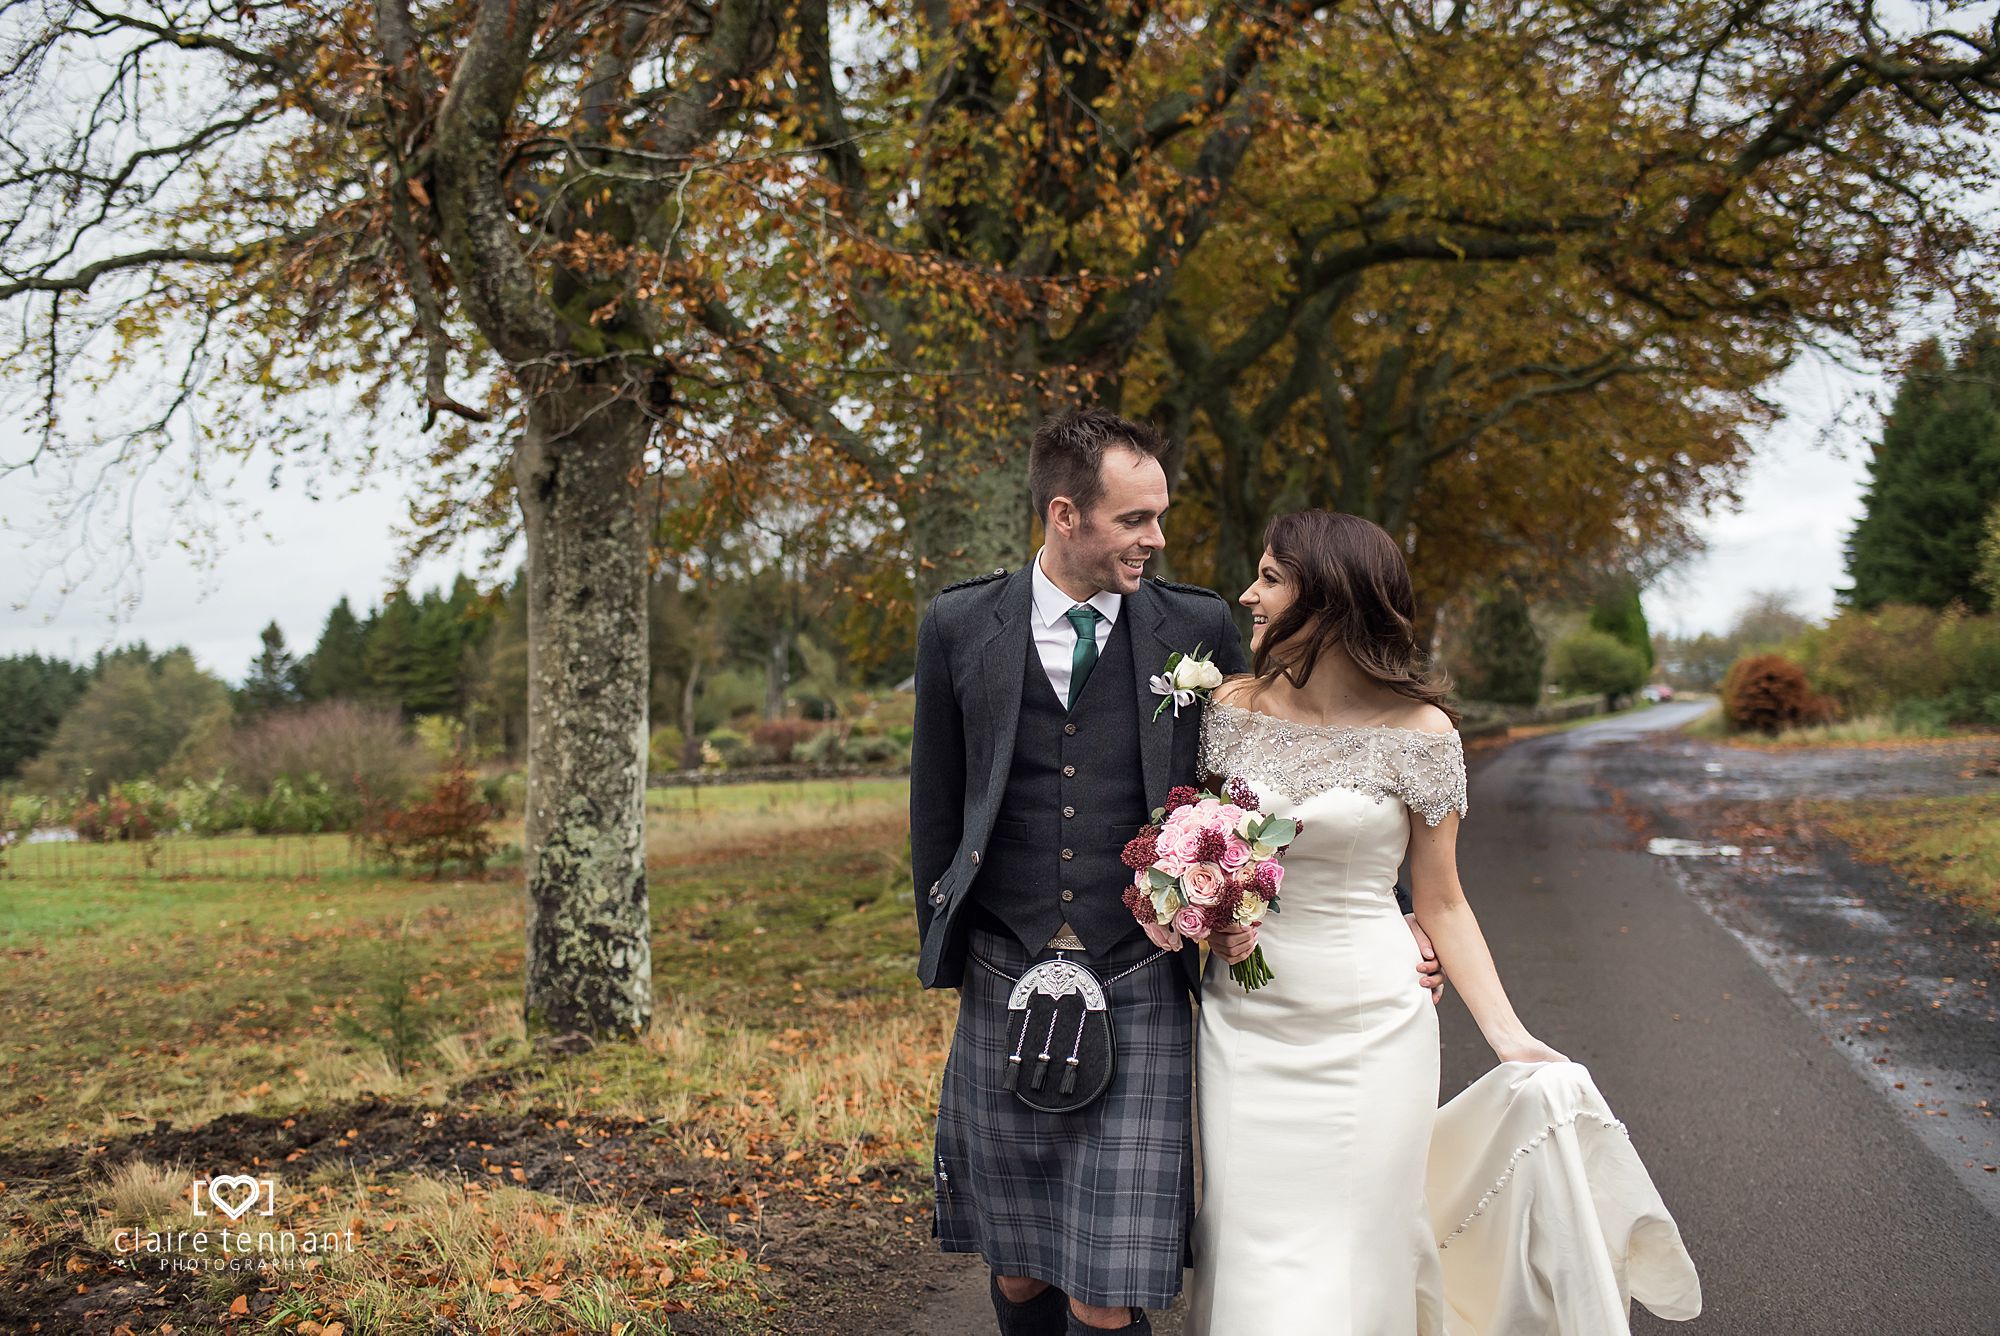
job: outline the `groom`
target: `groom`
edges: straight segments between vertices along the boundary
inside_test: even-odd
[[[1174,651],[1211,653],[1224,675],[1247,668],[1227,603],[1211,590],[1142,578],[1146,563],[1165,547],[1160,520],[1170,502],[1155,429],[1094,408],[1057,414],[1036,430],[1028,480],[1047,543],[1027,567],[954,584],[933,601],[919,629],[910,831],[923,985],[960,989],[960,1014],[943,1081],[937,1127],[935,1233],[945,1251],[980,1253],[993,1271],[992,1298],[1003,1336],[1073,1336],[1103,1330],[1149,1333],[1144,1307],[1166,1308],[1179,1291],[1193,1204],[1191,993],[1199,990],[1199,948],[1190,941],[1171,959],[1154,947],[1121,899],[1132,873],[1119,862],[1123,847],[1175,785],[1197,784],[1200,705],[1159,714],[1150,681]],[[1070,1115],[1033,1111],[1003,1088],[1011,979],[1059,951],[1083,959],[1107,985],[1116,1053],[1113,1083],[1096,1102]]]

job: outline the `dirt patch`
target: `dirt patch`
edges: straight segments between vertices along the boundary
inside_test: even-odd
[[[693,1157],[676,1148],[670,1129],[632,1119],[568,1118],[548,1109],[505,1118],[365,1100],[348,1105],[275,1116],[234,1115],[184,1130],[166,1126],[90,1145],[0,1153],[0,1199],[15,1230],[36,1230],[31,1203],[82,1204],[110,1171],[135,1158],[208,1170],[301,1176],[336,1164],[378,1174],[411,1173],[510,1183],[580,1203],[612,1204],[681,1227],[699,1225],[770,1269],[758,1281],[770,1303],[759,1330],[800,1333],[870,1332],[907,1310],[938,1274],[930,1252],[927,1170],[916,1163],[890,1165],[836,1178],[824,1169],[843,1149],[827,1146],[825,1156]],[[87,1243],[75,1221],[53,1228],[0,1286],[0,1331],[91,1332],[146,1331],[224,1321],[227,1308],[182,1272],[142,1280]],[[670,1317],[671,1331],[696,1333],[731,1331],[692,1313]],[[263,1294],[250,1307],[258,1318],[273,1300]]]

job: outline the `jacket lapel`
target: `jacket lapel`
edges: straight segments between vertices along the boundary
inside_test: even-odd
[[[1164,600],[1150,584],[1142,582],[1139,591],[1123,599],[1122,615],[1132,618],[1130,627],[1135,689],[1139,708],[1138,715],[1139,739],[1143,781],[1149,810],[1162,804],[1169,786],[1174,718],[1171,713],[1155,722],[1154,715],[1162,699],[1151,690],[1150,678],[1160,672],[1174,648],[1165,627]]]
[[[1011,767],[1021,708],[1025,661],[1031,638],[1032,595],[1031,572],[1026,565],[1009,576],[996,610],[995,622],[982,647],[980,660],[984,691],[992,724],[993,751],[987,793],[996,795],[1003,794]]]

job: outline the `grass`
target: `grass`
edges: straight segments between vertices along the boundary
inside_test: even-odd
[[[652,1122],[668,1152],[786,1176],[806,1197],[880,1166],[922,1160],[951,1021],[951,998],[917,990],[907,854],[906,779],[656,791],[647,808],[656,1018],[640,1042],[545,1058],[530,1049],[519,1018],[524,920],[518,876],[430,882],[343,865],[332,845],[317,849],[321,876],[256,874],[282,855],[245,838],[211,842],[212,876],[163,877],[118,846],[23,847],[0,880],[0,1143],[20,1149],[96,1142],[164,1122],[190,1129],[228,1114],[292,1115],[369,1096],[439,1112],[468,1106],[459,1088],[476,1080],[484,1118],[526,1117],[529,1111]],[[418,1329],[425,1314],[452,1311],[468,1330],[646,1331],[676,1304],[739,1320],[758,1304],[757,1267],[697,1222],[572,1203],[519,1188],[409,1174],[311,1186],[302,1221],[362,1220],[368,1242],[356,1255],[281,1279],[278,1298],[301,1332],[338,1319],[345,1333]],[[167,1217],[184,1206],[189,1165],[139,1165],[87,1203],[9,1202],[82,1240],[111,1222]],[[0,1268],[29,1245],[32,1227],[0,1247]]]
[[[1990,922],[2000,923],[2000,794],[1988,793],[1813,805],[1811,812],[1824,828],[1842,840],[1862,860],[1891,867],[1912,884],[1930,894],[1965,907]]]
[[[1755,732],[1735,733],[1728,729],[1720,703],[1686,726],[1683,731],[1690,735],[1751,747],[1790,747],[1892,745],[1941,740],[1965,735],[1964,731],[1938,728],[1917,722],[1901,722],[1888,715],[1879,714],[1784,730],[1774,736]]]

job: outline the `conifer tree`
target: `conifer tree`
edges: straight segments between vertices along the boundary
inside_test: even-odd
[[[1478,605],[1467,638],[1467,665],[1459,683],[1461,693],[1473,699],[1509,704],[1534,704],[1540,698],[1546,649],[1530,617],[1527,602],[1517,587],[1510,585]]]
[[[260,634],[262,649],[252,664],[236,699],[239,713],[247,717],[260,716],[297,702],[300,698],[298,665],[287,649],[281,628],[272,620]]]
[[[1844,601],[1864,610],[1895,602],[1940,608],[1959,602],[1979,613],[1994,607],[1993,596],[1977,579],[1987,514],[2000,499],[2000,334],[1989,328],[1976,332],[1952,359],[1935,339],[1920,347],[1903,379],[1871,460],[1863,514],[1846,544],[1847,570],[1852,583]]]
[[[301,693],[306,700],[317,701],[339,698],[357,699],[366,694],[368,681],[365,660],[368,624],[356,616],[344,596],[329,613],[316,647],[301,668]]]

